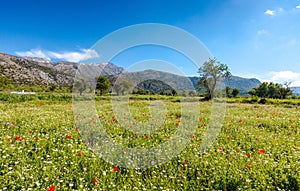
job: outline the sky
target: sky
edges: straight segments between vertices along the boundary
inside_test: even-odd
[[[292,82],[292,86],[300,86],[300,0],[191,0],[185,1],[179,0],[67,0],[12,0],[1,2],[0,21],[0,51],[17,56],[45,57],[53,61],[63,60],[81,62],[85,57],[101,56],[102,52],[95,52],[92,48],[99,40],[120,29],[133,25],[147,23],[159,23],[177,27],[196,37],[210,52],[219,61],[228,65],[233,75],[250,78],[254,77],[262,81],[272,81],[277,83]],[[110,61],[119,66],[130,68],[133,64],[141,62],[146,66],[152,66],[167,63],[175,66],[185,74],[190,76],[197,75],[197,66],[191,65],[191,61],[181,54],[173,50],[158,46],[141,46],[131,48],[122,52]],[[157,64],[150,64],[149,60],[156,60]]]

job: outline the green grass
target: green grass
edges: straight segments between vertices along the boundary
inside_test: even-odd
[[[15,95],[11,99],[16,101],[4,101],[4,95],[0,94],[1,99],[0,106],[0,190],[46,190],[53,184],[57,190],[280,190],[300,190],[300,116],[299,109],[296,104],[292,107],[288,107],[284,104],[273,105],[247,104],[238,103],[234,101],[226,105],[226,114],[221,131],[217,139],[206,153],[199,152],[210,118],[211,102],[199,102],[200,115],[196,122],[195,131],[192,138],[185,149],[177,156],[166,163],[143,170],[125,168],[118,164],[110,164],[91,151],[83,141],[79,133],[82,128],[75,124],[72,105],[69,97],[63,99],[58,95],[43,95],[41,99],[35,94],[31,100],[28,96],[25,100]],[[154,115],[154,128],[161,127],[148,134],[137,134],[130,131],[124,125],[126,118],[120,119],[112,109],[110,99],[97,98],[96,105],[98,110],[97,118],[111,137],[126,148],[140,147],[149,148],[157,146],[168,141],[177,129],[180,120],[189,119],[190,114],[180,112],[180,103],[173,100],[178,98],[155,97],[147,99],[143,96],[137,96],[137,99],[131,99],[129,106],[135,123],[146,123]],[[149,106],[155,100],[161,100],[164,107],[166,116],[158,112],[151,115],[151,110]],[[95,119],[91,116],[74,116],[87,120],[92,123]],[[186,104],[193,104],[190,99]],[[165,119],[162,123],[158,120]],[[96,177],[97,183],[93,182]]]

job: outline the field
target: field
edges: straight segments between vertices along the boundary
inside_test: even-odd
[[[79,115],[73,115],[73,104],[64,98],[58,99],[52,97],[45,99],[24,99],[20,101],[7,100],[0,103],[0,190],[99,190],[300,190],[300,114],[299,106],[283,104],[273,105],[266,105],[242,103],[227,103],[222,127],[215,142],[208,150],[201,152],[201,145],[210,127],[211,109],[211,102],[186,102],[187,106],[198,104],[199,111],[182,110],[180,102],[174,98],[158,101],[133,99],[129,101],[130,109],[132,116],[123,115],[118,117],[112,107],[110,99],[98,99],[95,103],[98,112],[95,116]],[[186,145],[183,145],[177,156],[172,157],[163,164],[155,164],[149,167],[141,160],[130,166],[141,169],[133,169],[121,162],[133,148],[152,148],[168,142],[179,128],[184,127],[191,129],[186,135],[190,136]],[[112,154],[112,158],[99,157],[98,153],[103,146],[95,147],[94,152],[89,148],[91,142],[84,141],[86,136],[91,136],[91,130],[86,133],[83,122],[87,124],[101,124],[106,133],[119,144],[123,145],[124,150],[119,152],[120,156],[116,156]],[[137,124],[147,124],[144,129]],[[154,106],[160,109],[149,109]],[[200,115],[192,115],[198,111]],[[130,116],[131,122],[126,121]],[[111,165],[110,160],[116,161]]]

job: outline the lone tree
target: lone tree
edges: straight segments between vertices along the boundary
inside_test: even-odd
[[[225,90],[226,94],[226,97],[229,98],[232,96],[230,90],[231,92],[231,90],[230,86],[226,86]]]
[[[119,78],[114,84],[113,88],[115,92],[116,92],[119,97],[120,93],[122,95],[124,95],[126,91],[130,92],[128,91],[132,88],[133,84],[130,81],[125,78]]]
[[[82,78],[78,80],[75,80],[74,84],[74,88],[79,91],[79,92],[81,96],[84,90],[85,92],[86,86],[86,80]]]
[[[217,82],[223,78],[230,78],[231,76],[231,74],[227,65],[221,63],[214,58],[213,59],[209,58],[209,60],[204,62],[203,66],[200,67],[198,71],[200,78],[198,84],[199,89],[205,88],[207,93],[206,99],[210,99],[214,98],[214,93],[216,89],[217,83]]]
[[[106,79],[108,78],[104,76],[100,76],[96,78],[97,82],[96,85],[96,89],[100,91],[99,94],[102,95],[106,92],[107,92],[110,87],[110,83],[108,79]]]
[[[237,96],[240,92],[240,90],[236,88],[235,87],[232,91],[232,97],[237,97]]]

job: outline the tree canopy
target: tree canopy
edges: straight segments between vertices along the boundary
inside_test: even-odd
[[[230,78],[231,76],[231,74],[229,68],[226,64],[223,64],[216,60],[216,58],[209,58],[209,60],[205,61],[203,65],[200,67],[198,71],[200,79],[199,80],[198,84],[199,89],[201,89],[205,88],[207,92],[208,95],[207,96],[208,99],[212,99],[214,97],[214,93],[216,89],[217,83],[223,78]]]
[[[131,81],[125,78],[120,78],[122,77],[118,78],[116,82],[114,84],[113,89],[117,94],[118,95],[122,94],[123,96],[127,90],[129,93],[129,91],[132,87],[134,85],[130,82]]]
[[[110,83],[106,76],[100,76],[96,78],[97,83],[96,84],[96,90],[99,90],[99,94],[102,95],[104,95],[105,91],[106,93],[110,87]]]
[[[248,93],[253,96],[257,96],[261,98],[275,98],[284,99],[288,96],[292,94],[292,92],[289,86],[290,84],[291,83],[286,83],[283,85],[277,83],[269,82],[271,83],[265,82],[264,82],[258,86],[259,87],[254,88],[250,91]]]
[[[83,92],[86,88],[86,80],[82,78],[78,80],[75,80],[74,84],[74,88],[79,91],[79,92],[81,96]]]

